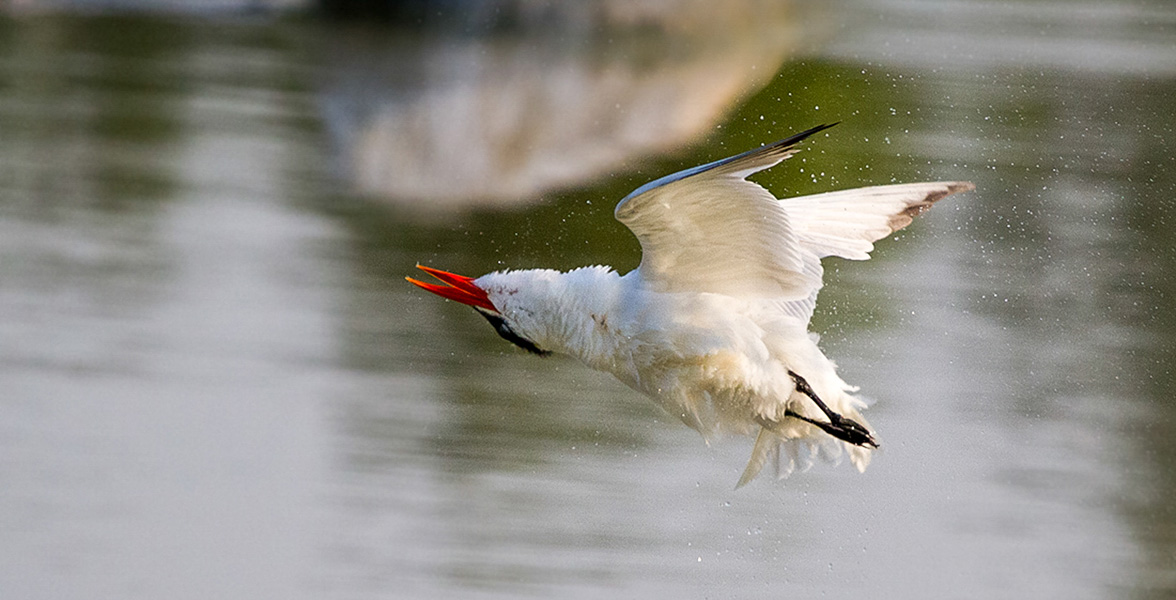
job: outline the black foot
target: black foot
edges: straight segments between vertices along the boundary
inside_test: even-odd
[[[804,421],[821,429],[830,435],[854,445],[876,448],[879,446],[872,436],[869,430],[854,420],[846,418],[829,408],[817,395],[805,379],[793,371],[789,371],[789,375],[793,378],[797,390],[809,397],[829,419],[828,423],[817,421],[790,410],[786,411],[784,415]]]

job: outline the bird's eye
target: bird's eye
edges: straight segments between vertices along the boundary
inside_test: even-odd
[[[548,356],[551,352],[540,348],[533,342],[521,336],[510,327],[502,316],[498,314],[483,310],[478,310],[479,313],[491,323],[498,335],[515,345],[531,353],[541,356]]]

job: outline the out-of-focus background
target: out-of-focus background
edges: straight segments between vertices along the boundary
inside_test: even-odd
[[[1171,598],[1176,596],[1176,256],[1171,229],[1176,225],[1176,3],[1156,1],[937,1],[393,0],[48,1],[0,0],[0,596],[19,599],[580,598]],[[636,266],[640,249],[611,213],[617,199],[648,180],[834,120],[842,123],[759,180],[781,196],[865,185],[943,179],[974,180],[978,190],[946,200],[861,263],[831,260],[814,327],[846,378],[877,402],[868,413],[884,444],[867,473],[820,463],[809,472],[733,490],[751,441],[726,438],[711,446],[623,385],[564,358],[533,358],[502,342],[473,311],[421,292],[402,280],[418,262],[473,276],[505,267]]]

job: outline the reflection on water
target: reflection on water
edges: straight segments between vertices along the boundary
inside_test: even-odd
[[[417,84],[400,100],[383,60],[452,85],[451,38],[400,37],[384,42],[308,21],[199,22],[168,19],[49,16],[0,21],[0,409],[0,586],[13,597],[594,597],[797,596],[1165,598],[1176,592],[1176,412],[1170,399],[1176,258],[1168,231],[1173,215],[1171,51],[1154,26],[1176,19],[1168,7],[1100,9],[1119,18],[1094,37],[1125,52],[1134,69],[1091,66],[1070,26],[1084,15],[1042,3],[1008,17],[958,2],[925,12],[903,4],[831,12],[831,37],[769,78],[752,77],[739,51],[713,57],[733,71],[705,118],[654,146],[616,138],[630,127],[561,129],[543,120],[510,130],[527,159],[595,145],[613,159],[587,163],[544,203],[422,222],[393,202],[353,196],[328,166],[349,161],[356,146],[338,127],[377,113],[434,118]],[[402,280],[417,260],[475,274],[502,266],[635,265],[637,245],[611,217],[612,202],[646,179],[832,119],[845,123],[762,181],[780,192],[938,178],[972,178],[978,192],[946,201],[864,263],[832,263],[816,325],[847,378],[879,401],[870,412],[885,447],[866,473],[823,465],[785,481],[732,490],[750,443],[721,439],[713,448],[626,388],[563,358],[538,359],[513,351],[468,310],[422,297]],[[459,57],[484,48],[518,84],[496,87],[494,71],[479,71],[484,92],[451,103],[454,114],[560,85],[549,69],[638,104],[710,78],[683,66],[607,87],[597,76],[618,57],[596,47],[540,58],[511,38],[461,40]],[[987,39],[955,25],[978,13],[998,32],[1075,53],[985,52]],[[422,125],[420,143],[435,149],[434,171],[463,158],[438,131]],[[647,151],[680,151],[696,143],[692,156],[671,155],[639,174],[610,172]],[[548,187],[537,171],[521,168],[488,188]],[[407,150],[373,144],[365,161],[399,169]],[[785,59],[781,45],[761,66]],[[503,137],[483,128],[487,145]]]
[[[786,11],[787,3],[772,3],[770,10],[748,11],[748,2],[729,2],[676,17],[669,30],[633,26],[587,31],[544,28],[516,36],[445,33],[388,35],[388,28],[344,27],[328,38],[328,80],[324,104],[326,121],[339,148],[344,170],[360,191],[419,210],[445,211],[475,204],[514,204],[538,200],[540,194],[586,181],[646,155],[681,147],[713,126],[732,105],[767,82],[798,38],[794,11]]]

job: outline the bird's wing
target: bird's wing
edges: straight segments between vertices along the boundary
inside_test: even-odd
[[[638,237],[643,250],[640,275],[654,290],[668,292],[710,292],[742,297],[770,298],[785,301],[801,301],[811,296],[821,285],[820,257],[804,249],[783,205],[764,188],[745,179],[748,175],[775,165],[793,154],[799,141],[833,125],[822,125],[761,148],[664,177],[638,188],[618,204],[614,215]]]
[[[799,242],[803,247],[821,257],[834,256],[857,260],[868,259],[874,242],[909,225],[913,219],[939,200],[951,194],[974,189],[974,185],[969,182],[930,182],[859,188],[787,199],[783,203]]]
[[[946,196],[974,189],[973,183],[955,181],[889,185],[860,188],[792,198],[781,201],[788,215],[802,252],[816,257],[816,275],[821,276],[820,258],[835,256],[856,260],[866,260],[873,249],[873,243],[909,225],[915,217]],[[819,285],[807,297],[797,300],[783,300],[778,303],[781,311],[808,322],[815,307]]]
[[[618,204],[614,215],[638,237],[643,250],[640,275],[654,290],[670,292],[706,292],[771,299],[786,313],[805,320],[811,316],[824,273],[819,260],[827,255],[866,260],[874,242],[904,227],[932,204],[949,195],[975,188],[969,182],[936,182],[868,187],[780,200],[759,185],[744,178],[775,165],[793,154],[799,141],[832,125],[821,125],[778,142],[739,155],[676,173],[638,188]]]

